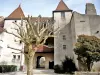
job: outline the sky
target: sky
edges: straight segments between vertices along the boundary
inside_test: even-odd
[[[24,12],[25,16],[32,15],[34,17],[38,16],[39,15],[44,16],[42,17],[47,17],[45,16],[50,17],[52,16],[52,11],[55,10],[60,0],[0,0],[0,16],[2,16],[6,17],[10,15],[19,5],[20,3],[22,8],[22,9]],[[63,0],[69,8],[73,10],[74,11],[76,11],[83,14],[85,13],[85,7],[86,3],[91,3],[95,4],[95,5],[98,15],[100,15],[100,0]]]

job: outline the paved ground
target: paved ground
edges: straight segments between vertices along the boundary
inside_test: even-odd
[[[58,75],[53,72],[55,71],[50,69],[48,70],[38,69],[34,69],[34,71],[33,69],[34,75]],[[13,72],[11,73],[0,73],[0,75],[26,75],[26,72]]]

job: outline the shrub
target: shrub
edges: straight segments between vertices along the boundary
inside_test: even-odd
[[[69,73],[74,73],[72,72],[77,71],[77,69],[74,62],[71,58],[69,58],[66,56],[64,61],[62,63],[63,71]]]
[[[64,73],[63,70],[62,66],[60,65],[55,65],[54,68],[54,72],[57,73]]]
[[[0,73],[11,72],[13,72],[17,70],[17,66],[13,65],[0,65]]]
[[[54,72],[57,73],[74,73],[72,72],[77,71],[77,69],[74,62],[71,58],[65,57],[65,59],[62,63],[61,65],[55,65],[54,68]]]

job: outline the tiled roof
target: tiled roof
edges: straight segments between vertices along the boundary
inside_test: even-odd
[[[49,17],[33,17],[32,16],[31,21],[34,22],[39,20],[43,22],[44,21],[51,20],[53,18]]]
[[[54,52],[54,48],[49,48],[48,46],[42,45],[38,47],[37,52]]]
[[[55,11],[61,11],[70,10],[64,2],[65,1],[61,0],[58,5]]]
[[[25,18],[25,16],[22,9],[20,5],[19,6],[19,7],[12,12],[6,19],[7,19],[13,18],[11,19],[22,18],[20,17]]]

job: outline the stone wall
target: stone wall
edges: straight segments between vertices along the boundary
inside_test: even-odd
[[[74,46],[77,41],[78,35],[83,35],[81,34],[88,35],[93,35],[98,37],[99,39],[100,37],[100,16],[98,15],[88,15],[82,14],[75,12],[74,11],[71,21],[71,27],[72,35],[73,45],[74,43]],[[76,61],[77,60],[77,56],[75,54],[74,57],[76,60],[75,60],[76,65],[78,65],[80,64]]]
[[[54,59],[55,63],[53,64],[57,65],[57,64],[61,65],[62,62],[65,58],[65,56],[70,56],[71,58],[72,54],[72,44],[71,29],[70,20],[72,16],[72,12],[65,12],[65,17],[63,20],[61,17],[61,12],[54,12],[54,21],[55,19],[54,29],[57,30],[55,29],[59,27],[58,31],[53,34],[57,37],[54,38]],[[64,48],[65,46],[65,50]],[[66,39],[63,39],[64,38]]]

